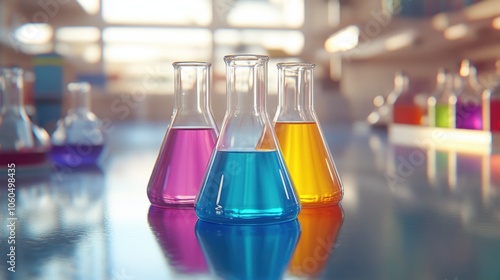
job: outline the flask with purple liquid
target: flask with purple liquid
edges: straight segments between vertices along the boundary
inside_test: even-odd
[[[477,78],[476,68],[471,64],[469,60],[463,60],[461,64],[460,75],[462,78],[462,85],[457,94],[455,118],[456,128],[463,129],[467,129],[482,130],[483,125],[482,112],[482,97],[481,95],[482,91]]]
[[[65,116],[57,122],[57,127],[51,137],[53,146],[51,152],[51,158],[56,163],[71,167],[87,166],[96,164],[103,150],[104,144],[104,136],[102,130],[102,123],[90,109],[90,97],[91,87],[87,82],[69,83],[68,88],[71,102],[69,110]]]

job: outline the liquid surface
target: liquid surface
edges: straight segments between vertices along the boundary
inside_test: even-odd
[[[423,115],[423,111],[420,107],[415,105],[399,104],[395,103],[393,108],[394,112],[393,113],[393,117],[394,123],[405,124],[409,124],[420,125],[422,120]]]
[[[435,118],[436,127],[450,128],[451,127],[450,114],[449,105],[447,104],[436,104],[435,111],[436,109],[436,120]]]
[[[217,135],[215,130],[211,128],[195,128],[191,129],[179,128],[171,128],[163,143],[149,182],[147,191],[150,202],[155,205],[159,206],[192,205],[199,190],[212,152],[215,145]]]
[[[292,220],[296,218],[300,208],[298,200],[284,163],[275,149],[270,151],[253,151],[249,152],[231,151],[217,151],[211,163],[201,191],[196,204],[196,212],[200,220],[217,223],[253,224],[264,223],[274,223]]]
[[[491,131],[500,132],[500,100],[491,100],[490,107],[490,115],[491,127]]]
[[[46,163],[48,159],[47,152],[43,151],[21,151],[17,152],[11,151],[0,151],[0,166],[4,167],[11,163],[13,163],[17,166],[37,165]]]
[[[77,166],[92,165],[96,163],[103,150],[104,146],[102,145],[54,145],[50,153],[51,158],[54,162],[65,165],[70,166]]]
[[[459,101],[456,106],[456,128],[482,130],[482,106],[480,105],[463,103]]]
[[[308,207],[336,204],[342,199],[342,188],[338,173],[322,138],[317,124],[313,122],[307,123],[299,123],[277,122],[275,125],[275,130],[285,162],[287,166],[303,206]]]

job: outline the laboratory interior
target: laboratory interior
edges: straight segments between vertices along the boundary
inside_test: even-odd
[[[500,0],[257,0],[0,0],[0,261],[0,279],[88,279],[92,280],[175,279],[269,280],[278,279],[434,279],[438,280],[500,279]]]

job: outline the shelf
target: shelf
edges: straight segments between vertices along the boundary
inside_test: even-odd
[[[431,149],[446,151],[452,151],[479,154],[493,154],[500,153],[500,134],[487,131],[470,130],[462,129],[451,129],[408,125],[392,124],[389,127],[389,139],[391,143],[407,146],[418,147],[426,150]]]
[[[405,18],[396,16],[388,23],[374,16],[363,21],[352,23],[360,28],[359,42],[356,47],[343,53],[343,57],[354,60],[393,59],[417,59],[433,57],[454,56],[469,56],[483,49],[488,50],[493,46],[500,44],[500,31],[493,28],[492,23],[494,18],[500,16],[500,6],[498,1],[483,1],[456,12],[442,13],[430,18]],[[489,51],[488,56],[500,57],[499,53]],[[478,59],[487,59],[491,57],[478,57]]]

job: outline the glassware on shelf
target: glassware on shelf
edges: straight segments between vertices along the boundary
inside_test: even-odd
[[[169,262],[173,268],[182,274],[187,275],[199,274],[208,271],[207,264],[199,243],[195,233],[195,225],[198,220],[193,208],[162,208],[151,206],[148,213],[148,222],[151,229],[164,253],[165,257]]]
[[[482,96],[483,102],[483,129],[497,133],[500,133],[500,81],[496,81],[493,87],[484,91]]]
[[[37,126],[31,121],[26,113],[23,103],[23,69],[14,67],[12,68],[0,68],[0,88],[2,99],[1,98],[0,125],[0,165],[4,167],[12,163],[21,167],[36,166],[43,165],[48,162],[48,153],[51,148],[49,135],[44,129]]]
[[[95,165],[103,151],[104,145],[104,135],[102,129],[102,123],[98,117],[91,111],[91,86],[86,82],[78,82],[68,84],[67,88],[69,92],[70,100],[70,106],[66,115],[57,122],[57,126],[51,137],[53,147],[51,153],[52,160],[56,163],[71,167]]]
[[[463,60],[460,69],[460,75],[462,78],[462,85],[456,93],[456,107],[455,118],[456,128],[467,129],[482,130],[482,103],[481,88],[477,79],[477,72],[475,67],[471,64],[469,60]]]
[[[150,201],[153,205],[162,207],[193,206],[203,180],[209,160],[214,148],[218,131],[210,107],[210,63],[202,62],[177,62],[173,64],[174,70],[174,80],[175,104],[169,127],[166,133],[147,188],[147,194]]]
[[[397,72],[395,78],[395,88],[393,97],[389,96],[388,99],[392,105],[392,119],[393,123],[402,124],[417,125],[421,125],[424,115],[424,109],[415,103],[415,94],[411,90],[408,76],[402,72]]]
[[[267,67],[268,57],[256,55],[225,56],[227,88],[227,109],[218,141],[195,206],[196,212],[200,220],[217,223],[246,224],[277,223],[296,219],[300,209],[300,203],[279,149],[275,133],[267,115],[266,106],[267,84]]]
[[[287,222],[275,224],[257,225],[223,225],[210,223],[199,221],[196,226],[196,234],[206,258],[209,268],[214,279],[233,279],[244,280],[267,279],[282,279],[285,273],[300,236],[300,227],[298,222],[295,220]]]
[[[456,98],[454,95],[454,76],[442,67],[438,72],[437,79],[437,85],[435,90],[428,100],[428,114],[429,126],[434,127],[453,128],[455,124],[455,109],[454,102],[451,100]]]
[[[313,76],[314,64],[306,63],[278,63],[278,87],[279,103],[274,120],[275,131],[280,145],[280,149],[303,207],[314,207],[338,204],[343,197],[343,187],[337,170],[323,135],[314,109],[313,96]]]
[[[309,278],[315,279],[321,274],[333,252],[335,241],[342,225],[344,216],[342,208],[338,205],[315,209],[311,208],[302,210],[298,217],[301,227],[301,236],[291,260],[289,267],[289,271],[295,276],[299,277],[300,279]],[[311,260],[315,260],[312,264]]]

